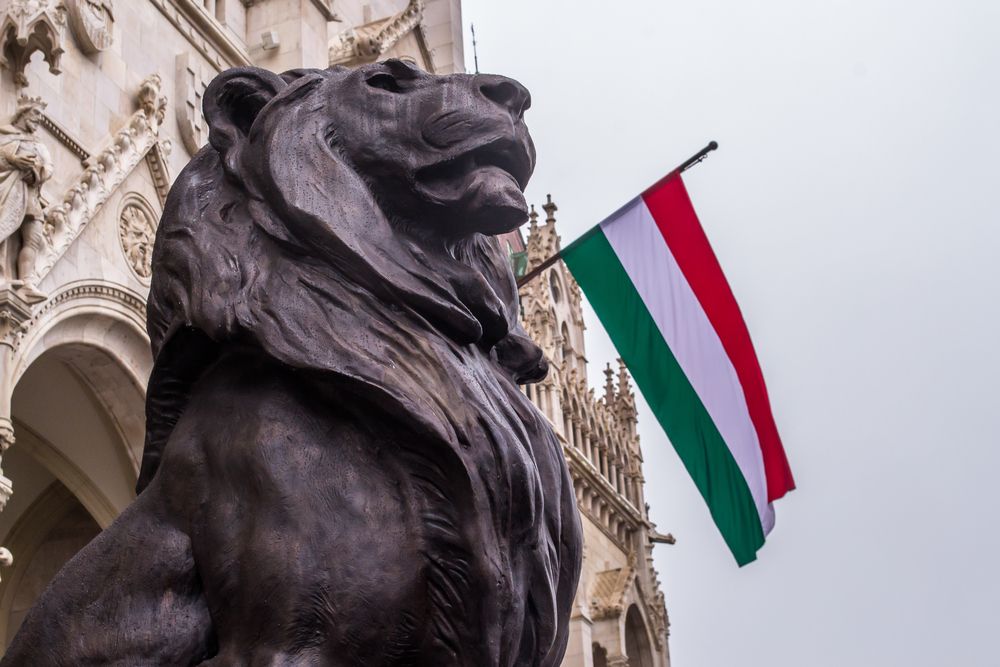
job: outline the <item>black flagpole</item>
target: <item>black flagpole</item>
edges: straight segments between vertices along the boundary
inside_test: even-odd
[[[643,192],[653,189],[678,176],[685,171],[705,159],[709,153],[717,149],[719,145],[714,140],[705,146],[705,147],[678,166]],[[561,259],[562,254],[562,249],[545,260],[517,281],[518,290],[519,289],[550,267],[556,262]]]

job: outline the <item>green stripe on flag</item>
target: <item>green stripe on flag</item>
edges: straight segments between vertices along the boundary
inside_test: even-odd
[[[604,234],[598,232],[584,236],[563,251],[563,259],[590,302],[631,373],[636,384],[663,428],[708,505],[713,519],[740,566],[756,560],[756,553],[765,541],[760,519],[748,486],[735,460],[697,394],[686,377]]]

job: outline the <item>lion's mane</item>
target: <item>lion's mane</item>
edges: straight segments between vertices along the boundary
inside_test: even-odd
[[[507,655],[523,655],[527,665],[546,653],[562,655],[567,637],[558,620],[572,600],[579,572],[579,528],[574,499],[559,444],[547,422],[516,385],[545,376],[545,358],[519,325],[517,290],[505,254],[495,239],[475,233],[448,247],[431,236],[403,232],[386,213],[329,133],[322,90],[337,83],[336,71],[295,71],[271,82],[273,94],[264,99],[248,87],[239,103],[255,108],[245,144],[238,151],[226,133],[213,125],[210,140],[178,177],[167,200],[155,242],[148,322],[155,360],[147,401],[147,438],[138,488],[141,493],[156,473],[165,446],[197,377],[228,346],[251,346],[290,367],[328,378],[375,420],[397,419],[414,433],[414,445],[397,453],[439,499],[427,521],[427,539],[458,568],[469,564],[469,547],[500,553],[501,561],[492,565],[528,595],[497,619],[497,640]],[[454,585],[469,573],[450,573],[437,583],[440,603],[458,618],[470,592]],[[291,138],[295,163],[270,161],[265,157]],[[240,90],[229,77],[229,92],[208,88],[205,112],[212,123],[212,100]],[[464,470],[461,480],[443,479],[441,470]],[[457,507],[451,493],[470,495],[468,507]],[[509,551],[511,544],[528,545],[530,556]],[[535,623],[523,623],[529,607]]]

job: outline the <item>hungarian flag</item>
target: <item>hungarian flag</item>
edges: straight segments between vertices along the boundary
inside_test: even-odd
[[[700,224],[680,176],[669,176],[636,198],[563,250],[560,255],[588,298],[646,400],[694,480],[728,546],[741,566],[753,561],[775,523],[772,502],[794,488],[793,478],[772,416],[764,380],[745,322],[715,255]]]

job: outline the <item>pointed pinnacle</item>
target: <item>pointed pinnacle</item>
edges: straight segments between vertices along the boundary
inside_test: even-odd
[[[547,217],[545,222],[549,224],[554,223],[555,221],[554,213],[559,209],[553,201],[550,194],[548,194],[546,203],[542,207],[546,213]]]

